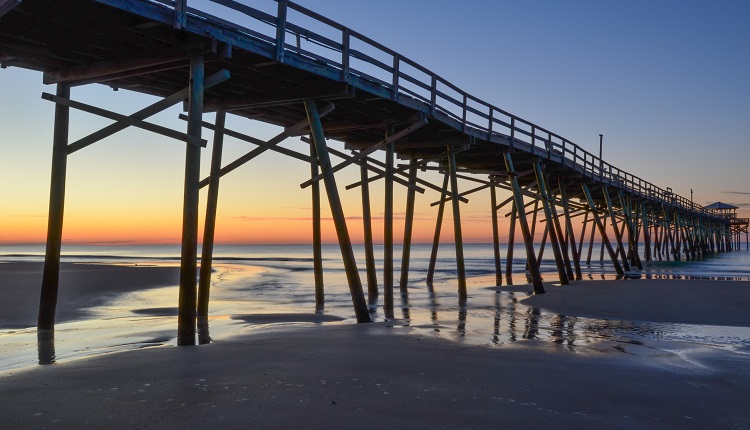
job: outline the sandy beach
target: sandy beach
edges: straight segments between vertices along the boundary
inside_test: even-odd
[[[91,264],[61,263],[60,284],[56,322],[63,322],[82,318],[87,309],[102,304],[118,295],[129,292],[177,284],[179,277],[179,267]],[[42,262],[0,263],[0,293],[4,299],[0,301],[0,329],[32,327],[36,325],[42,276]]]
[[[302,312],[293,314],[237,315],[238,320],[268,325],[250,334],[195,347],[168,347],[148,348],[5,372],[0,377],[0,428],[291,428],[533,428],[720,428],[735,429],[750,428],[750,349],[746,338],[733,347],[696,342],[655,339],[627,342],[602,338],[595,342],[520,342],[481,346],[434,335],[434,327],[408,326],[401,320],[363,324],[314,324],[338,319]],[[750,328],[750,289],[747,281],[631,280],[578,282],[564,288],[550,284],[546,295],[526,297],[527,286],[481,288],[490,297],[513,296],[534,312],[555,314],[577,322],[585,330],[597,330],[597,324],[619,326],[634,321],[701,326],[721,330]],[[126,276],[149,285],[158,285],[174,275],[169,271],[101,266],[101,273],[74,265],[64,267],[65,276],[118,278],[126,285]],[[85,312],[86,300],[70,300],[71,312]],[[14,298],[21,293],[5,284],[5,298]],[[19,319],[8,324],[24,325],[30,316],[18,311]],[[4,267],[1,277],[23,268]],[[467,311],[481,300],[478,290]],[[279,325],[287,320],[303,324]]]

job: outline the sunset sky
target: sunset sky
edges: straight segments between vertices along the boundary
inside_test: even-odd
[[[750,2],[742,1],[568,1],[542,0],[534,2],[418,0],[297,0],[301,4],[361,32],[434,71],[466,91],[555,132],[597,154],[599,132],[604,134],[604,159],[633,174],[689,198],[692,188],[696,203],[726,202],[740,207],[740,214],[750,214]],[[64,234],[65,243],[175,243],[180,241],[185,143],[130,128],[69,157]],[[55,92],[54,86],[43,86],[40,73],[9,67],[0,71],[0,244],[37,243],[45,241],[52,140],[53,104],[40,98],[41,92]],[[274,153],[267,153],[222,179],[217,230],[217,243],[305,243],[310,241],[310,193],[298,186],[309,177],[309,165]],[[93,85],[73,88],[72,98],[127,115],[155,101],[153,97]],[[466,241],[491,242],[488,191],[470,196],[470,203],[462,207]],[[354,241],[362,242],[360,189],[345,191],[344,185],[358,181],[359,169],[351,166],[336,175]],[[417,197],[415,242],[430,242],[437,208],[428,206],[440,196],[431,190]],[[71,111],[71,142],[106,125],[109,121],[78,111]],[[268,138],[279,132],[279,128],[229,115],[228,127],[259,138]],[[371,186],[376,241],[382,242],[383,182]],[[229,138],[225,139],[224,164],[253,148],[248,144]],[[178,106],[155,117],[151,121],[184,131]],[[402,229],[405,189],[396,185],[397,239]],[[210,144],[202,153],[202,177],[209,172],[211,131],[203,130]],[[308,146],[293,138],[282,145],[306,153]],[[331,220],[324,221],[325,241],[336,241]],[[276,3],[270,0],[247,2],[272,11]],[[445,241],[451,241],[450,212],[446,212]],[[189,4],[199,7],[207,2],[189,0]],[[201,212],[205,203],[205,189],[201,194]],[[501,237],[507,236],[507,226],[502,224]],[[324,218],[329,216],[324,198]],[[464,190],[474,185],[459,183]]]

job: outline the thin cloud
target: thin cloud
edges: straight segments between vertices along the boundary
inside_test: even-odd
[[[724,191],[721,193],[731,194],[746,195],[750,195],[750,192],[734,191]]]

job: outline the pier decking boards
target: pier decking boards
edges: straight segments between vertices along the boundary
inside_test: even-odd
[[[187,0],[0,0],[0,65],[43,71],[45,83],[58,85],[56,93],[42,96],[56,104],[48,240],[38,329],[53,329],[60,259],[67,155],[128,127],[138,127],[185,143],[186,156],[178,344],[194,344],[197,320],[207,317],[211,253],[220,177],[270,150],[311,163],[311,178],[300,186],[312,190],[316,305],[325,304],[320,259],[320,183],[326,188],[358,322],[370,321],[357,263],[366,265],[369,303],[380,295],[372,248],[368,183],[386,180],[383,301],[387,316],[393,310],[393,184],[409,188],[402,268],[408,266],[415,193],[433,193],[439,210],[428,281],[430,285],[445,203],[453,213],[459,301],[467,298],[461,229],[461,206],[473,192],[491,192],[494,252],[497,283],[503,280],[497,221],[499,209],[512,219],[505,272],[510,275],[515,228],[519,229],[526,248],[529,277],[536,293],[544,293],[539,267],[547,240],[555,259],[561,284],[581,279],[582,242],[589,240],[588,262],[596,236],[620,276],[641,267],[643,261],[690,258],[730,250],[737,245],[728,219],[612,165],[557,134],[469,94],[419,64],[349,28],[286,0],[278,0],[275,16],[234,0],[211,0],[241,17],[241,25],[196,9]],[[362,181],[346,188],[361,187],[368,256],[364,262],[355,261],[336,181],[338,170],[360,167]],[[71,100],[71,87],[96,83],[162,97],[158,102],[128,116]],[[75,142],[68,142],[68,117],[71,107],[108,118],[116,123]],[[226,113],[284,127],[277,137],[264,141],[224,128]],[[185,101],[187,132],[176,131],[148,122],[150,116]],[[199,291],[197,285],[198,190],[209,186]],[[237,160],[221,162],[221,144],[225,134],[249,142],[256,147]],[[202,127],[214,130],[211,175],[200,180],[200,158],[207,143],[201,136]],[[437,170],[445,175],[441,185],[419,178],[419,170]],[[543,247],[538,256],[533,246],[538,218],[544,221]],[[306,147],[297,152],[277,145],[286,139],[301,136]],[[344,142],[351,155],[327,147],[326,138]],[[288,10],[306,18],[310,29],[286,19]],[[582,215],[583,225],[577,245],[572,219]],[[408,270],[400,273],[400,293],[408,292]],[[512,198],[497,203],[496,189],[510,190]],[[217,112],[215,125],[201,121],[204,112]],[[477,183],[476,188],[460,191],[458,179]],[[371,157],[376,151],[386,152],[385,163]],[[407,167],[395,165],[394,157],[410,161]]]

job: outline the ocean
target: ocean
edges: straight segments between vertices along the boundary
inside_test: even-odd
[[[573,350],[604,340],[629,343],[652,339],[707,343],[728,348],[747,348],[750,344],[750,328],[607,321],[551,314],[524,305],[520,302],[532,289],[527,283],[523,245],[514,247],[513,285],[528,286],[528,292],[495,292],[495,270],[491,244],[465,244],[465,254],[469,299],[465,306],[458,302],[454,247],[449,244],[441,245],[432,290],[425,283],[431,245],[417,244],[412,246],[408,295],[399,294],[401,246],[394,246],[395,315],[384,315],[382,308],[382,244],[375,247],[381,302],[370,304],[371,317],[376,321],[385,321],[395,329],[406,329],[456,342],[504,348],[520,342],[555,342]],[[311,245],[216,245],[214,256],[209,325],[203,339],[220,342],[258,330],[279,330],[329,324],[351,324],[355,322],[347,283],[338,245],[323,245],[326,299],[324,308],[315,308]],[[104,304],[87,310],[85,319],[57,324],[53,342],[44,342],[37,339],[35,328],[15,329],[0,328],[0,372],[114,352],[150,347],[161,347],[175,344],[178,287],[173,285],[161,288],[151,288],[112,297]],[[693,261],[658,261],[649,263],[638,276],[648,278],[750,281],[750,252],[742,249]],[[67,246],[63,247],[63,262],[129,265],[179,265],[179,247],[169,245]],[[43,262],[45,247],[37,245],[0,246],[0,262]],[[582,266],[583,279],[615,279],[612,264],[599,262],[600,246],[595,243],[592,264]],[[541,265],[544,282],[558,282],[552,251],[548,246]],[[358,266],[366,295],[364,247],[355,245]],[[504,271],[506,250],[501,248]]]

